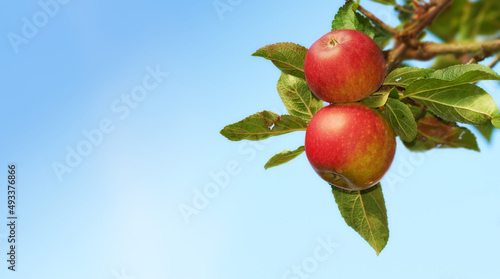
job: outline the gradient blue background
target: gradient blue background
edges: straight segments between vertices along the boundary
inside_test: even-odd
[[[37,1],[7,1],[0,12],[1,55],[0,148],[1,173],[11,161],[18,163],[18,272],[9,272],[5,260],[7,226],[0,226],[0,278],[97,278],[101,279],[190,278],[283,278],[283,274],[312,255],[318,244],[316,238],[331,238],[338,247],[310,274],[308,278],[497,278],[500,270],[500,192],[498,174],[500,139],[496,133],[490,144],[478,137],[481,153],[463,150],[439,150],[423,156],[411,155],[399,141],[396,159],[388,175],[403,179],[383,182],[391,234],[388,245],[378,257],[369,245],[343,222],[327,184],[311,170],[304,154],[286,165],[265,171],[263,165],[275,153],[303,145],[303,133],[290,134],[252,145],[247,142],[230,142],[219,134],[220,128],[266,108],[283,114],[284,108],[275,89],[279,73],[270,62],[250,55],[258,48],[275,42],[292,41],[308,47],[330,29],[331,20],[343,1],[232,1],[234,8],[219,17],[211,1],[72,1],[59,7],[57,14],[15,53],[7,37],[10,31],[20,35],[24,17],[31,19],[41,8]],[[103,118],[110,118],[115,128],[81,163],[59,181],[52,168],[54,162],[64,163],[67,146],[75,148],[85,137],[81,131],[96,129]],[[223,171],[230,162],[238,164],[240,171],[208,206],[186,223],[179,211],[180,204],[192,205],[193,193],[213,181],[210,173]],[[130,92],[148,74],[146,68],[158,66],[170,75],[122,120],[111,108],[113,101]],[[398,23],[390,8],[363,0],[364,6],[394,26]],[[6,187],[0,193],[0,223],[7,223]],[[500,104],[498,86],[484,81],[483,85]]]

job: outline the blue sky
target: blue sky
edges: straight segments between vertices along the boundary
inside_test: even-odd
[[[288,164],[265,171],[263,166],[270,157],[284,149],[293,149],[303,144],[304,133],[289,134],[261,142],[230,142],[219,134],[220,128],[266,108],[282,114],[285,110],[275,89],[279,73],[269,61],[249,56],[257,49],[270,43],[291,41],[308,47],[330,29],[331,20],[343,1],[215,1],[225,12],[217,12],[212,1],[191,2],[173,1],[30,1],[9,2],[0,13],[2,92],[0,131],[3,137],[0,153],[4,168],[13,161],[18,165],[18,260],[16,273],[8,271],[6,262],[6,226],[0,227],[0,274],[2,278],[136,278],[301,278],[293,274],[298,265],[309,278],[432,278],[457,279],[477,277],[494,278],[499,272],[500,195],[498,169],[500,139],[496,133],[490,144],[478,137],[481,153],[463,150],[439,150],[425,155],[409,153],[399,141],[396,157],[389,174],[400,179],[382,180],[391,231],[390,242],[378,257],[367,243],[342,220],[329,188],[312,170],[304,154]],[[389,8],[363,0],[362,4],[393,26],[398,22]],[[178,210],[184,205],[193,205],[193,198],[204,207],[187,221]],[[12,43],[10,34],[23,35],[23,27],[30,37],[21,43]],[[494,83],[482,83],[499,103],[498,88]],[[207,200],[197,200],[197,193],[206,189],[213,195]],[[7,206],[4,202],[0,204],[0,218],[6,222]],[[23,19],[40,24],[30,31]],[[6,201],[6,190],[1,190],[0,200]],[[215,182],[225,187],[213,188]]]

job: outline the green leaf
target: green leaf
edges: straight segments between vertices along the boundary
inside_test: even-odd
[[[432,67],[430,68],[435,69],[441,69],[446,68],[450,66],[461,64],[462,64],[462,61],[459,59],[453,54],[449,54],[445,55],[441,55],[437,56]]]
[[[376,92],[362,100],[362,102],[369,106],[373,108],[377,108],[383,106],[384,106],[387,101],[389,94],[389,92]],[[394,87],[393,90],[395,90]],[[397,94],[397,89],[396,92]]]
[[[470,2],[464,7],[464,11],[460,27],[460,40],[474,40],[479,35],[493,35],[497,34],[500,26],[500,17],[499,13],[500,5],[500,1],[484,0],[480,0],[478,1]]]
[[[492,97],[481,88],[470,84],[465,84],[457,86],[450,86],[448,81],[440,81],[433,79],[425,79],[423,80],[418,80],[409,86],[413,86],[411,90],[407,90],[407,95],[404,97],[410,97],[415,100],[428,107],[433,112],[444,119],[450,121],[479,125],[487,123],[492,119],[493,114],[498,113],[498,109]],[[414,83],[419,82],[419,84]]]
[[[400,93],[394,86],[389,92],[389,93],[388,97],[394,99],[399,99],[400,97]]]
[[[380,183],[364,191],[351,191],[332,186],[332,191],[342,216],[348,225],[352,227],[357,232],[371,245],[378,255],[386,245],[389,237],[389,232],[386,207]]]
[[[495,71],[488,67],[484,65],[480,64],[466,64],[464,65],[456,65],[448,67],[443,69],[437,70],[429,74],[426,78],[433,78],[451,81],[456,85],[472,83],[477,82],[483,80],[500,80],[500,76]]]
[[[478,13],[480,16],[476,17],[476,23],[477,33],[483,35],[493,35],[497,33],[500,29],[500,1],[480,0],[472,4],[481,9]]]
[[[491,138],[493,133],[494,127],[491,123],[486,123],[488,124],[475,126],[476,130],[478,130],[485,139],[489,142],[490,142]]]
[[[360,4],[360,0],[351,0],[355,2],[352,7],[352,8],[355,12],[358,8]]]
[[[305,80],[288,74],[282,73],[278,81],[277,89],[282,101],[290,114],[301,118],[307,122],[309,122],[313,115],[323,107],[323,102],[314,95],[310,90]]]
[[[354,29],[360,31],[372,38],[375,38],[376,32],[375,34],[375,29],[370,20],[360,13],[355,11],[354,12],[354,13],[359,23],[358,28],[359,29]]]
[[[306,54],[308,49],[300,45],[293,43],[277,43],[275,44],[269,45],[261,48],[251,55],[254,56],[258,56],[272,61],[275,66],[285,73],[301,78],[305,79],[304,70],[304,62]]]
[[[403,141],[410,142],[414,140],[417,134],[417,125],[410,109],[407,105],[398,100],[390,99],[386,102],[385,110],[385,114],[389,122],[393,128],[395,132]]]
[[[374,34],[373,40],[376,42],[380,49],[384,49],[389,43],[393,36],[394,35],[390,32],[382,28],[377,25],[374,25],[374,29],[375,35]]]
[[[417,124],[418,128],[418,133],[416,139],[411,142],[403,142],[408,149],[412,151],[426,151],[435,148],[464,148],[479,151],[479,148],[475,136],[471,131],[464,127],[460,127],[453,122],[443,122],[428,112],[426,116],[419,120]]]
[[[396,5],[396,1],[394,0],[372,0],[370,1],[376,2],[382,4],[395,6]]]
[[[348,29],[360,31],[373,38],[375,37],[375,31],[373,26],[369,20],[361,14],[357,13],[354,8],[357,8],[355,1],[348,1],[339,9],[332,22],[332,30]]]
[[[435,19],[432,25],[428,27],[431,32],[445,42],[449,42],[453,40],[457,35],[463,23],[465,16],[469,9],[466,9],[466,5],[468,5],[467,0],[455,0],[448,8]]]
[[[357,2],[352,1],[348,1],[339,9],[332,22],[332,31],[334,30],[347,29],[356,30],[364,33],[373,39],[382,50],[390,41],[393,35],[386,30],[376,25],[373,25],[371,21],[366,17],[362,14],[356,11],[358,6]]]
[[[498,115],[495,115],[491,122],[492,123],[494,127],[499,128],[500,128],[500,115],[496,114]]]
[[[386,78],[383,85],[392,85],[401,87],[405,88],[407,86],[412,82],[417,79],[424,77],[433,72],[433,70],[429,69],[425,69],[413,67],[401,67],[392,71]]]
[[[410,106],[410,110],[412,113],[415,119],[420,115],[423,113],[423,109],[415,106]],[[424,114],[422,117],[425,116]]]
[[[500,1],[486,0],[473,1],[463,0],[455,0],[434,22],[428,29],[445,42],[449,42],[454,40],[461,41],[472,41],[479,35],[496,35],[500,29],[500,17],[499,13],[500,7]]]
[[[409,23],[414,14],[415,13],[411,13],[400,10],[398,13],[398,18],[400,21],[401,22],[400,27],[402,27],[408,23]],[[411,0],[404,0],[405,4],[402,7],[406,10],[410,11],[414,11],[414,8]]]
[[[479,125],[483,124],[491,120],[493,115],[498,114],[498,109],[492,97],[481,88],[474,85],[470,84],[481,80],[499,80],[500,76],[484,65],[472,64],[467,65],[458,65],[435,71],[424,78],[416,79],[407,86],[404,98],[409,97],[421,103],[426,106],[433,112],[444,119],[450,121]]]
[[[237,141],[245,139],[250,140],[262,140],[272,136],[276,136],[296,131],[306,131],[307,123],[299,117],[288,115],[284,115],[280,116],[270,111],[263,111],[252,115],[234,124],[228,125],[221,130],[220,133],[231,141]]]
[[[264,168],[266,169],[280,165],[288,162],[295,158],[304,152],[304,146],[300,146],[299,148],[293,151],[287,150],[285,150],[275,155],[265,164]]]

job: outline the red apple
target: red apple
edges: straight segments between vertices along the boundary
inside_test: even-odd
[[[340,30],[332,31],[326,34],[314,43],[307,52],[304,65],[305,78],[310,89],[317,97],[324,101],[332,103],[355,102],[360,100],[370,95],[378,89],[384,81],[385,75],[385,60],[382,52],[376,43],[370,37],[359,31],[357,30]]]
[[[307,127],[305,141],[305,152],[310,163],[316,172],[325,180],[331,184],[349,190],[364,190],[378,183],[390,167],[394,157],[396,148],[396,143],[394,131],[384,116],[362,103],[333,104],[323,108],[315,114]]]

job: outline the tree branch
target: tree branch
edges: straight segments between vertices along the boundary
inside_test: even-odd
[[[412,32],[414,36],[412,37],[416,38],[422,33],[425,28],[431,25],[435,18],[449,6],[453,0],[437,0],[435,5],[432,5],[422,17],[418,24],[412,31]],[[432,0],[431,3],[433,3]]]
[[[392,34],[396,34],[400,32],[396,29],[388,25],[378,18],[373,14],[365,9],[360,5],[358,7],[358,11],[359,11],[377,25],[384,29]]]
[[[489,56],[494,53],[500,51],[500,39],[496,39],[496,40],[480,42],[468,43],[455,43],[445,44],[429,42],[424,42],[419,45],[416,49],[407,48],[403,56],[408,59],[424,60],[428,60],[433,58],[438,55],[447,54],[464,54],[469,53],[475,56],[477,55],[484,56]]]
[[[393,48],[388,54],[386,61],[386,76],[395,66],[395,65],[400,63],[401,61],[400,60],[407,48],[407,45],[403,43]]]
[[[488,67],[493,68],[500,60],[500,52],[495,58],[488,66]]]
[[[410,14],[412,14],[415,12],[412,10],[406,9],[405,7],[398,5],[393,6],[398,10],[398,11],[403,12]]]
[[[437,0],[429,2],[431,3],[422,6],[418,6],[419,10],[415,12],[420,15],[420,11],[423,15],[417,19],[416,25],[411,23],[404,28],[403,32],[399,37],[398,41],[395,48],[390,51],[386,64],[386,74],[388,74],[394,67],[400,63],[402,58],[406,51],[409,47],[405,41],[409,41],[413,39],[418,38],[419,36],[427,26],[431,25],[435,18],[442,12],[446,9],[453,0]]]

